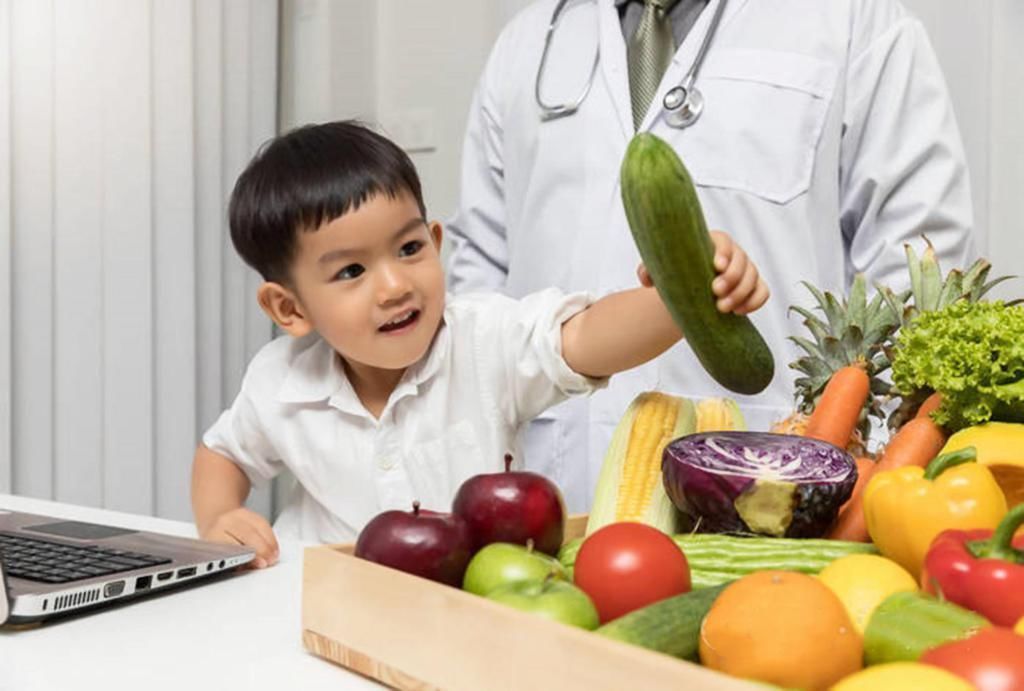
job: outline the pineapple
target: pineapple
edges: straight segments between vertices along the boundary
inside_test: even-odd
[[[869,377],[871,394],[866,401],[857,430],[847,449],[856,455],[863,455],[870,426],[868,415],[883,419],[882,403],[890,390],[890,384],[879,376],[891,366],[885,348],[900,324],[898,314],[890,304],[906,299],[906,294],[885,296],[879,291],[869,303],[866,296],[866,282],[863,274],[857,274],[851,287],[849,298],[844,301],[805,282],[803,283],[813,295],[825,319],[802,307],[794,306],[790,309],[801,315],[814,340],[796,336],[790,338],[806,353],[789,366],[803,374],[795,380],[797,409],[794,414],[773,426],[772,431],[791,434],[803,434],[807,418],[814,409],[820,396],[833,373],[847,365],[862,366]]]

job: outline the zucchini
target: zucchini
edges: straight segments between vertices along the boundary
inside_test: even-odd
[[[711,285],[717,274],[713,265],[713,245],[695,189],[686,168],[670,146],[654,135],[642,133],[635,136],[629,144],[620,171],[622,200],[636,246],[652,280],[674,321],[680,328],[702,366],[719,384],[734,392],[750,395],[763,391],[774,377],[774,362],[772,354],[761,335],[746,316],[718,311]]]
[[[715,600],[726,586],[720,586],[698,589],[662,600],[633,611],[611,621],[595,630],[597,634],[690,661],[698,661],[699,639],[701,624]]]
[[[871,615],[864,633],[865,665],[907,661],[917,661],[926,650],[946,642],[968,638],[983,628],[991,626],[990,622],[982,616],[946,601],[941,601],[916,592],[897,592],[883,600]]]
[[[760,570],[779,570],[815,574],[836,559],[851,554],[877,554],[877,550],[872,544],[837,540],[801,538],[747,537],[717,534],[678,534],[671,537],[685,554],[690,568],[692,588],[699,588],[718,585]],[[571,572],[582,538],[565,542],[558,555],[559,561]]]

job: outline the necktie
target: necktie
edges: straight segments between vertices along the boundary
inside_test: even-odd
[[[635,129],[639,127],[656,92],[663,74],[675,52],[671,23],[667,15],[675,0],[644,0],[644,10],[636,30],[627,46],[627,55],[632,112]]]

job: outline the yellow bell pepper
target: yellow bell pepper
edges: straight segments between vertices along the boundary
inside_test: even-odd
[[[903,566],[916,578],[920,578],[924,557],[934,538],[946,529],[994,529],[1007,511],[1006,499],[991,472],[985,467],[974,462],[977,454],[972,446],[938,456],[924,469],[917,467],[906,467],[875,473],[864,490],[863,509],[869,535],[882,554]]]
[[[990,422],[960,430],[951,436],[940,453],[952,452],[973,445],[977,452],[977,462],[989,468],[1005,493],[1009,507],[1024,502],[1024,423]]]

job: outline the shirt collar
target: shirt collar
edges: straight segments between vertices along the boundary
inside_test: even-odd
[[[340,357],[322,338],[316,337],[315,343],[304,350],[293,360],[278,394],[278,400],[287,403],[305,403],[333,399],[340,403],[339,407],[346,410],[355,406],[354,411],[363,409],[345,372]],[[450,312],[446,306],[444,313],[444,319],[425,357],[408,368],[391,396],[393,401],[408,394],[416,393],[420,385],[428,381],[438,373],[450,349]]]

